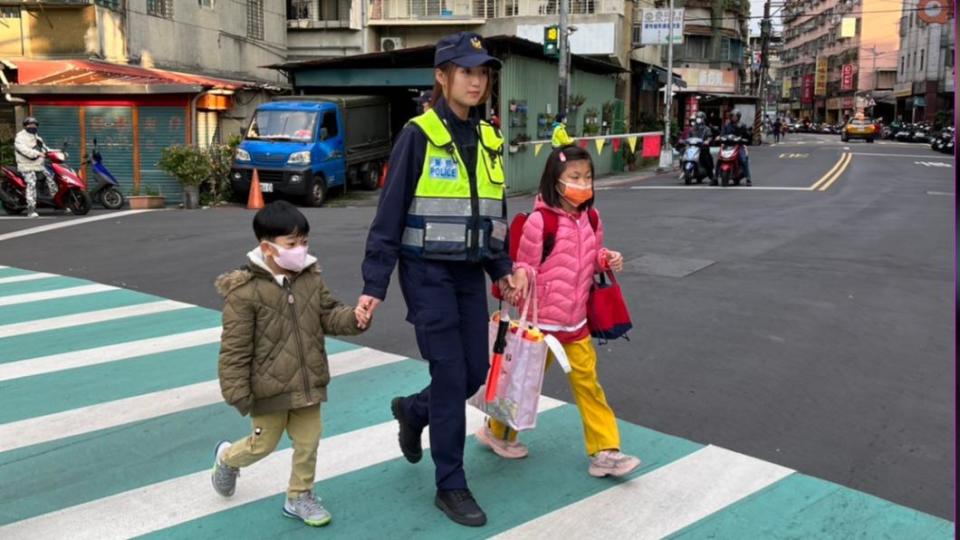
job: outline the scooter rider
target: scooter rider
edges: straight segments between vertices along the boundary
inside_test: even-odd
[[[694,123],[693,128],[690,133],[690,137],[696,137],[704,142],[700,150],[700,165],[710,176],[710,183],[717,182],[716,171],[713,164],[713,155],[710,154],[710,141],[713,137],[713,131],[706,123],[706,116],[702,111],[697,113]]]
[[[741,166],[745,180],[745,184],[748,186],[752,185],[751,176],[749,166],[749,158],[747,154],[747,146],[743,143],[747,138],[747,132],[746,127],[741,122],[741,113],[736,110],[731,116],[728,122],[722,129],[721,136],[733,135],[743,139],[739,144],[739,154]]]
[[[35,218],[39,215],[35,212],[36,204],[36,182],[38,173],[43,175],[51,197],[55,196],[58,190],[57,186],[52,176],[46,168],[44,162],[46,145],[38,134],[39,122],[35,117],[26,117],[22,124],[24,128],[15,137],[15,149],[17,168],[22,175],[26,184],[26,213],[28,218]]]

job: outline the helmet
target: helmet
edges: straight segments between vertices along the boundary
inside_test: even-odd
[[[29,116],[23,119],[22,123],[23,127],[25,127],[31,124],[35,125],[39,128],[39,123],[37,119],[35,117]]]

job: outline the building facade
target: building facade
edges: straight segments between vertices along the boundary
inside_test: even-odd
[[[896,81],[897,57],[899,38],[896,31],[902,0],[789,0],[784,9],[784,46],[782,56],[782,107],[796,119],[834,123],[858,112],[891,120],[893,115],[893,87]]]
[[[954,106],[956,68],[955,59],[956,37],[956,16],[954,10],[947,9],[947,13],[939,18],[929,16],[920,6],[929,3],[919,0],[904,0],[902,16],[899,23],[900,46],[894,95],[896,99],[896,114],[906,121],[914,122],[923,121],[941,123],[953,116]],[[941,9],[949,8],[948,4],[941,4]]]

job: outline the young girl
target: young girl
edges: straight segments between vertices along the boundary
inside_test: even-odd
[[[540,328],[556,337],[563,345],[571,366],[570,383],[583,424],[586,450],[590,457],[589,474],[597,477],[626,475],[639,467],[640,459],[620,453],[620,439],[615,416],[607,401],[598,380],[595,351],[587,325],[587,300],[595,272],[611,269],[619,272],[623,265],[622,254],[603,248],[603,226],[597,218],[595,231],[588,214],[593,205],[593,165],[588,151],[575,146],[567,146],[553,151],[547,161],[534,208],[524,225],[517,255],[516,267],[535,272]],[[517,434],[498,421],[492,419],[475,434],[478,440],[503,458],[516,459],[526,457],[528,448],[517,440]],[[544,252],[544,213],[557,214],[557,230],[551,246]]]

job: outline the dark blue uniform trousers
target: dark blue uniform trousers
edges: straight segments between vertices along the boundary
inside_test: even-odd
[[[417,428],[430,427],[431,454],[436,467],[436,485],[439,490],[467,489],[463,466],[463,454],[466,435],[465,401],[476,392],[485,380],[489,365],[488,321],[486,283],[483,267],[477,263],[435,261],[401,256],[399,274],[402,291],[408,307],[408,320],[415,325],[417,342],[422,355],[429,363],[431,383],[419,393],[406,397],[403,402],[406,418]]]

